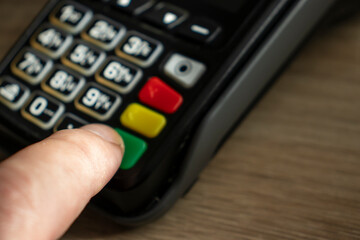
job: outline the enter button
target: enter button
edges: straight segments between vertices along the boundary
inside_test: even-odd
[[[145,152],[147,150],[147,146],[146,142],[141,139],[134,136],[120,129],[116,128],[115,130],[117,131],[122,138],[124,142],[125,147],[125,151],[122,162],[120,168],[124,170],[126,170],[130,169],[135,166],[135,165],[139,160]]]

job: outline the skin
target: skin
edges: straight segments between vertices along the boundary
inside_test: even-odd
[[[48,138],[42,141],[22,150],[0,164],[0,239],[5,240],[21,239],[38,240],[56,239],[62,236],[88,203],[90,199],[102,189],[115,173],[120,165],[124,150],[123,141],[115,131],[109,127],[97,124],[86,126],[80,129],[59,131]]]

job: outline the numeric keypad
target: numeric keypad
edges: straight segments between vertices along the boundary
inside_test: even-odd
[[[188,21],[188,11],[175,6],[153,0],[108,0],[83,2],[86,6],[80,4],[75,0],[61,0],[54,9],[43,15],[48,17],[38,25],[30,37],[24,37],[23,42],[26,46],[18,52],[4,72],[6,76],[0,75],[0,98],[1,110],[10,111],[9,120],[20,115],[26,120],[21,121],[29,131],[44,136],[60,130],[79,128],[87,123],[98,122],[107,124],[115,128],[122,137],[127,150],[123,159],[122,170],[128,170],[134,167],[146,151],[163,138],[168,125],[173,126],[174,118],[186,111],[186,100],[182,97],[191,95],[186,91],[194,91],[195,85],[204,75],[207,66],[194,59],[174,52],[178,42],[174,42],[172,38],[165,38],[163,33],[151,30],[151,26],[141,23],[142,20],[179,34],[179,27]],[[212,29],[207,29],[208,25],[203,25],[193,30],[204,34]],[[114,10],[121,14],[125,12],[132,14],[131,18],[109,13]],[[162,42],[156,39],[160,36],[166,44],[166,59],[161,59],[165,48]],[[127,27],[135,30],[127,31]],[[97,7],[92,10],[89,6]],[[142,30],[148,32],[143,35]],[[151,138],[158,138],[155,142]],[[172,47],[171,42],[176,43]]]

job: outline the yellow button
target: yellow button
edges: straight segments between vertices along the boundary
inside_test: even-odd
[[[158,136],[166,124],[166,118],[162,115],[151,110],[137,103],[133,103],[128,106],[121,116],[120,120],[122,124],[126,127],[147,137],[152,138]]]

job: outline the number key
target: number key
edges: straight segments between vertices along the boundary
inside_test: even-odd
[[[93,117],[99,120],[104,121],[109,119],[117,108],[118,108],[121,103],[121,98],[116,94],[94,83],[89,83],[86,88],[84,92],[76,99],[75,104],[76,108]]]
[[[50,21],[54,24],[73,34],[77,34],[82,31],[91,19],[93,14],[89,9],[79,4],[72,2],[63,4],[56,8],[54,12],[50,16]]]
[[[112,50],[118,43],[125,34],[125,27],[122,25],[105,17],[101,16],[96,16],[94,20],[88,29],[81,34],[82,38],[106,50]]]
[[[121,93],[124,94],[128,93],[134,88],[141,78],[143,74],[141,69],[123,61],[115,57],[113,57],[108,60],[107,64],[105,64],[103,69],[98,72],[95,76],[96,80],[100,83]]]
[[[81,41],[77,41],[71,48],[71,49],[66,55],[62,57],[62,62],[69,67],[77,71],[86,76],[90,76],[94,74],[97,69],[105,59],[106,55],[104,52]]]
[[[128,34],[124,41],[120,45],[120,47],[116,49],[116,53],[121,57],[133,62],[143,67],[148,67],[153,64],[160,55],[163,50],[163,46],[160,42],[138,33],[133,32]]]
[[[22,109],[21,113],[23,117],[35,124],[41,128],[47,130],[51,128],[56,122],[63,113],[65,109],[64,105],[49,97],[40,92],[35,92],[33,95],[32,100]]]
[[[55,69],[50,75],[50,76],[47,80],[43,81],[41,85],[44,90],[65,102],[69,102],[73,100],[78,93],[85,84],[85,80],[82,76],[75,73],[71,71],[60,65],[55,67]]]
[[[37,49],[43,52],[49,56],[55,59],[59,58],[67,49],[70,45],[73,39],[74,38],[70,35],[56,28],[49,24],[44,26],[32,37],[30,41],[32,46]]]
[[[23,79],[34,85],[38,84],[46,75],[51,69],[53,65],[52,61],[47,58],[39,53],[31,49],[25,49],[15,58],[11,65],[11,69],[14,74]]]

